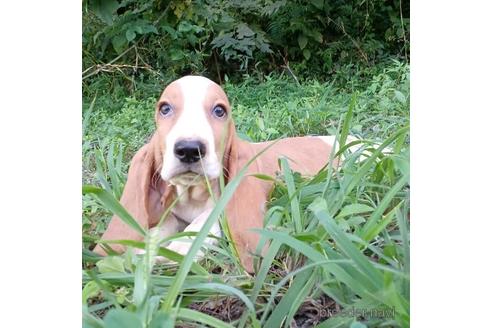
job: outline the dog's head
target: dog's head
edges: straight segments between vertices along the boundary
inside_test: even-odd
[[[151,227],[159,221],[175,194],[173,185],[189,185],[202,183],[205,177],[212,181],[224,173],[226,183],[234,178],[238,173],[255,154],[250,144],[237,138],[228,99],[221,87],[207,78],[196,76],[187,76],[173,82],[165,88],[156,105],[155,114],[156,130],[149,143],[143,146],[133,158],[124,191],[120,201],[132,216],[145,228]],[[251,229],[263,227],[263,210],[267,197],[267,189],[261,181],[249,176],[241,180],[226,208],[228,227],[242,263],[248,272],[253,272],[253,261],[251,255],[255,251],[260,236]],[[106,240],[119,239],[140,239],[139,235],[125,224],[115,215],[102,238]],[[253,164],[248,169],[248,173],[258,172],[258,167]],[[98,246],[95,251],[104,254],[104,250]],[[121,246],[115,250],[121,251],[125,248]]]
[[[231,118],[231,110],[228,98],[220,86],[205,77],[197,76],[187,76],[173,82],[166,87],[156,105],[155,116],[159,146],[163,155],[163,164],[160,172],[162,179],[174,184],[186,184],[201,180],[196,177],[206,177],[211,180],[218,178],[221,174],[224,155],[233,132],[231,128],[233,124]]]

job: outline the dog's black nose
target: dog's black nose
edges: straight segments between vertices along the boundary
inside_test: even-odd
[[[206,152],[206,148],[205,144],[200,141],[194,140],[181,140],[176,143],[174,147],[174,154],[181,162],[186,163],[193,163],[198,161],[205,156]]]

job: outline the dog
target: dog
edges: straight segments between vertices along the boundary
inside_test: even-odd
[[[281,157],[287,158],[290,167],[303,175],[314,175],[328,163],[330,155],[334,153],[335,136],[313,136],[285,138],[275,141],[252,143],[239,139],[236,132],[228,97],[220,86],[207,78],[199,76],[185,76],[171,83],[165,88],[156,105],[154,118],[156,129],[149,142],[139,149],[131,161],[127,180],[120,202],[142,227],[149,229],[156,226],[164,212],[174,203],[169,215],[161,225],[160,236],[167,237],[181,231],[198,233],[214,207],[214,200],[220,196],[220,175],[224,175],[225,183],[231,181],[248,162],[263,151],[248,167],[247,171],[226,207],[225,213],[228,226],[242,265],[250,273],[254,273],[253,262],[260,235],[251,229],[262,228],[266,202],[273,185],[272,181],[256,178],[255,174],[274,176],[279,169],[277,160]],[[104,241],[117,240],[142,240],[141,236],[127,225],[117,216],[113,216],[102,237]],[[173,240],[166,247],[185,256],[191,246],[190,242]],[[218,238],[222,235],[219,223],[215,223],[209,234]],[[116,244],[112,249],[122,253],[126,247]],[[102,255],[106,254],[101,246],[97,245],[94,251]],[[213,245],[218,240],[208,237],[205,243]],[[332,165],[338,165],[335,159]]]

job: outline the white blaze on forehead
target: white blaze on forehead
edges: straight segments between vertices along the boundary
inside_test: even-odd
[[[197,138],[202,139],[207,142],[207,153],[210,151],[214,151],[213,132],[206,115],[206,111],[203,109],[208,88],[212,85],[213,82],[203,77],[195,76],[187,76],[177,81],[180,86],[183,97],[183,108],[180,116],[176,124],[172,129],[171,134],[175,133],[178,138]]]
[[[164,162],[162,170],[162,175],[164,179],[168,179],[172,177],[173,172],[180,163],[174,155],[174,146],[177,141],[184,139],[197,139],[205,143],[206,147],[206,154],[204,158],[204,164],[205,174],[213,178],[218,177],[220,171],[220,165],[215,150],[214,136],[212,128],[206,116],[208,109],[204,108],[205,101],[209,87],[214,83],[210,79],[198,76],[186,76],[176,81],[180,89],[183,99],[183,107],[177,121],[168,134],[166,138],[166,151],[164,155]]]

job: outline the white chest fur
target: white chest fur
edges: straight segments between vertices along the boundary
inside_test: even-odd
[[[211,182],[211,186],[213,197],[205,184],[200,184],[187,187],[181,184],[175,184],[178,198],[177,203],[171,211],[174,215],[168,219],[167,225],[162,226],[161,233],[162,237],[164,238],[182,230],[182,223],[186,221],[187,225],[183,231],[186,232],[199,232],[207,220],[214,207],[214,197],[216,200],[219,194],[218,180]],[[183,255],[187,254],[194,237],[182,237],[178,239],[175,239],[166,246],[168,249]],[[206,245],[216,245],[218,241],[217,238],[221,238],[221,232],[219,223],[215,222],[208,233],[216,237],[216,238],[207,237],[204,242],[203,247],[209,247]],[[195,256],[196,261],[205,255],[201,249]],[[158,261],[168,262],[168,260],[162,257],[158,257]]]
[[[206,211],[212,209],[214,206],[214,200],[210,192],[205,184],[201,184],[193,186],[176,185],[178,200],[171,212],[179,219],[188,223],[192,223],[193,220]],[[214,180],[211,184],[212,192],[216,198],[218,194],[217,184]]]

